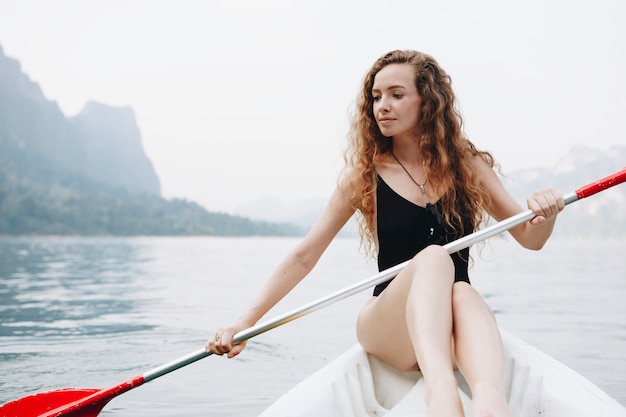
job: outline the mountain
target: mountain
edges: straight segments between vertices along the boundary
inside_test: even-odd
[[[74,143],[82,145],[82,154],[79,158],[80,164],[77,168],[77,173],[113,186],[120,186],[131,192],[144,192],[160,196],[160,183],[153,165],[144,152],[141,140],[141,136],[133,110],[129,107],[117,108],[94,102],[89,102],[79,114],[69,120],[70,134]]]
[[[57,103],[46,99],[40,87],[21,71],[21,64],[16,60],[6,57],[0,47],[0,162],[13,173],[42,181],[54,179],[55,175],[49,176],[51,172],[72,175],[126,189],[131,192],[143,192],[160,195],[159,179],[150,161],[145,154],[133,111],[129,108],[117,108],[91,102],[75,117],[68,119],[62,113]]]
[[[244,217],[210,212],[195,203],[183,200],[167,200],[160,197],[160,183],[154,167],[144,151],[141,136],[133,110],[128,107],[114,107],[90,101],[78,115],[67,119],[56,102],[47,100],[38,84],[23,73],[19,61],[5,56],[0,46],[0,234],[155,235],[222,235],[235,236],[258,235],[300,235],[304,233],[302,228],[294,225],[250,220]]]

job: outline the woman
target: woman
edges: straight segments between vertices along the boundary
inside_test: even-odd
[[[504,392],[504,363],[501,339],[496,322],[488,306],[471,285],[467,274],[469,250],[450,256],[441,245],[472,232],[488,215],[500,220],[524,211],[505,190],[494,170],[494,161],[489,153],[478,150],[463,134],[450,78],[432,57],[416,51],[392,51],[377,60],[365,77],[352,121],[345,171],[323,214],[308,234],[279,265],[247,312],[234,325],[220,329],[207,344],[207,351],[232,358],[241,352],[246,343],[232,344],[232,335],[253,325],[310,272],[332,240],[353,214],[358,213],[362,243],[370,254],[376,255],[381,270],[412,258],[408,265],[391,281],[378,286],[358,316],[357,337],[364,349],[399,370],[421,370],[426,384],[426,401],[430,416],[464,416],[453,371],[457,366],[471,386],[474,416],[510,416]],[[533,220],[510,230],[511,235],[525,248],[539,250],[550,236],[557,214],[565,206],[562,196],[553,190],[542,190],[528,198],[528,207],[537,215]]]

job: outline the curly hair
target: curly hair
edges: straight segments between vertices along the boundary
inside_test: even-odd
[[[422,99],[420,122],[422,127],[419,145],[429,183],[434,186],[435,193],[439,196],[445,222],[449,226],[463,233],[464,219],[470,219],[474,229],[485,219],[485,208],[491,204],[490,197],[478,184],[472,158],[479,154],[493,169],[495,162],[490,153],[478,150],[465,136],[462,130],[462,117],[457,109],[450,77],[431,56],[417,51],[405,50],[394,50],[380,57],[366,74],[351,117],[351,125],[348,137],[348,147],[344,153],[345,167],[343,183],[351,193],[351,202],[358,215],[361,243],[368,254],[374,255],[377,248],[376,229],[376,196],[377,178],[374,165],[382,156],[391,152],[393,142],[381,134],[374,115],[372,90],[375,77],[380,70],[391,64],[408,64],[414,69],[417,90]]]

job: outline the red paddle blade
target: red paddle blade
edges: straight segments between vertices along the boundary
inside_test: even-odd
[[[0,417],[37,417],[45,415],[51,411],[83,399],[102,390],[98,389],[76,389],[66,388],[33,395],[9,402],[0,407]],[[78,417],[96,417],[109,400],[100,403],[92,404],[69,413],[57,414],[52,415],[56,415]]]
[[[109,401],[119,395],[143,384],[145,381],[143,376],[138,376],[107,389],[78,389],[66,388],[28,396],[8,403],[0,407],[0,417],[96,417]]]

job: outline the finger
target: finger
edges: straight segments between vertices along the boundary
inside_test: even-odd
[[[527,199],[528,206],[536,216],[529,222],[534,225],[539,225],[556,216],[565,206],[564,199],[560,193],[553,189],[538,190],[531,196]]]
[[[546,219],[544,216],[535,216],[530,222],[530,224],[535,225],[540,225],[544,223],[545,223]]]
[[[221,333],[221,337],[219,341],[219,345],[224,351],[225,354],[233,349],[233,345],[232,340],[234,336],[234,332],[232,330],[226,329]]]
[[[219,329],[212,338],[209,339],[206,345],[206,350],[220,356],[227,352],[224,347],[222,342],[223,334],[223,330]]]
[[[233,332],[227,329],[220,329],[215,335],[214,339],[212,343],[214,347],[214,352],[220,356],[228,353],[233,348],[232,341],[233,336]]]
[[[224,352],[217,346],[213,340],[209,340],[206,344],[205,346],[205,350],[209,353],[215,354],[221,356]]]
[[[543,192],[538,196],[537,200],[541,208],[542,214],[545,218],[551,217],[553,213],[556,206],[556,204],[549,193]]]
[[[227,354],[229,358],[231,358],[239,354],[243,349],[246,343],[246,341],[235,344],[233,340],[235,333],[235,329],[227,328],[220,328],[213,337],[208,340],[205,347],[206,350],[220,356]]]
[[[549,217],[553,217],[557,215],[564,207],[564,201],[561,195],[556,190],[552,189],[548,189],[543,192],[542,196],[545,201],[546,206],[543,207],[544,213]]]
[[[558,205],[557,200],[553,194],[553,192],[549,190],[541,190],[536,192],[529,198],[528,203],[529,208],[534,212],[536,216],[541,216],[545,218],[548,218],[557,213],[558,213]]]
[[[243,342],[233,346],[233,348],[228,354],[228,358],[232,358],[240,354],[245,346],[247,342]]]
[[[536,192],[532,196],[527,199],[527,204],[529,209],[534,213],[536,217],[545,216],[545,214],[542,205],[542,198],[540,194]]]
[[[565,207],[565,202],[563,196],[557,191],[553,189],[550,190],[550,191],[552,195],[556,202],[557,213],[558,212],[562,211]]]

